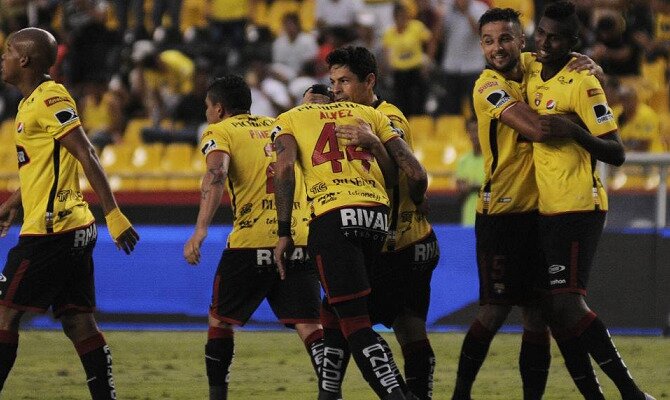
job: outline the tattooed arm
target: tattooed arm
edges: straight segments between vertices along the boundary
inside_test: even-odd
[[[294,137],[289,135],[281,135],[275,139],[274,143],[277,156],[277,160],[275,164],[274,189],[275,193],[275,202],[277,210],[278,230],[279,239],[274,251],[274,256],[281,279],[285,279],[285,261],[289,258],[294,246],[290,230],[291,225],[295,186],[295,172],[294,168],[297,157],[297,144]]]
[[[427,175],[426,171],[419,161],[415,157],[410,148],[404,140],[399,138],[387,141],[385,145],[388,152],[395,161],[398,166],[406,175],[408,179],[409,193],[411,199],[416,205],[420,205],[424,201],[427,188]]]
[[[184,245],[183,255],[189,264],[196,265],[200,260],[200,248],[207,235],[208,228],[212,220],[214,215],[220,204],[228,171],[230,161],[230,157],[227,153],[220,151],[212,151],[206,156],[207,171],[203,179],[201,186],[201,195],[200,206],[194,233]]]

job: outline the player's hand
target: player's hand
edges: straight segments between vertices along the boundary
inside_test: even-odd
[[[6,236],[17,213],[17,209],[12,207],[8,208],[4,207],[0,207],[0,237],[4,237]]]
[[[579,127],[573,122],[566,118],[564,118],[558,115],[544,115],[539,117],[540,121],[540,127],[543,133],[549,137],[554,138],[573,138]]]
[[[281,280],[284,280],[286,276],[286,263],[289,258],[293,252],[294,246],[294,242],[292,236],[280,236],[277,244],[274,249],[274,257]]]
[[[313,93],[312,88],[309,88],[304,94],[302,103],[305,104],[313,103],[320,104],[326,104],[331,103],[331,98],[326,95],[321,94]]]
[[[582,71],[587,70],[589,75],[594,75],[598,80],[602,82],[605,76],[604,72],[601,66],[599,65],[592,59],[586,55],[572,51],[571,56],[576,58],[569,63],[567,67],[569,71]]]
[[[381,143],[379,137],[374,134],[371,127],[367,122],[356,116],[356,123],[348,125],[338,125],[335,127],[336,137],[348,140],[347,145],[354,145],[369,149]]]
[[[200,261],[201,253],[200,249],[203,242],[207,235],[206,231],[199,229],[197,229],[184,245],[183,255],[187,262],[191,265],[197,265]]]
[[[130,222],[125,215],[123,215],[118,207],[108,213],[105,217],[109,233],[118,248],[122,250],[127,254],[129,254],[133,251],[136,244],[139,240],[139,236],[132,226]]]

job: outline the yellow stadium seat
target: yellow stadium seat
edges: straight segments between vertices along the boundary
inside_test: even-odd
[[[137,190],[144,191],[165,190],[166,186],[166,180],[165,175],[161,168],[161,162],[165,148],[165,145],[161,143],[153,143],[151,144],[144,144],[139,146],[134,150],[131,164],[133,171],[137,178],[135,186]]]
[[[411,129],[411,134],[414,141],[419,141],[424,138],[432,137],[434,133],[435,125],[433,117],[429,115],[417,115],[413,116],[410,116],[408,120],[410,131]]]
[[[466,131],[465,122],[465,117],[461,115],[444,115],[437,118],[435,130],[435,137],[442,140],[445,145],[452,146],[458,154],[462,154],[472,150],[472,144]]]
[[[186,143],[174,143],[167,146],[161,162],[162,170],[166,172],[167,176],[167,189],[174,190],[195,190],[198,186],[198,181],[195,177],[196,173],[193,169],[192,157],[193,155],[193,146]]]
[[[150,127],[152,124],[151,120],[147,118],[136,118],[128,121],[125,130],[124,134],[123,141],[129,144],[138,145],[142,143],[142,129],[146,127]]]
[[[132,160],[135,146],[125,142],[114,144],[110,144],[103,149],[100,155],[100,161],[108,177],[110,185],[113,191],[125,190],[126,191],[135,189],[136,179],[130,176],[134,171],[132,164]]]

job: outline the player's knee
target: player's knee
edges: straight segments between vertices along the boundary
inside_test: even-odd
[[[548,317],[549,320],[552,325],[569,326],[573,325],[578,322],[586,314],[590,311],[583,298],[580,294],[574,293],[563,293],[551,297],[551,311]]]
[[[547,322],[545,318],[545,313],[541,306],[522,307],[522,314],[524,329],[535,332],[541,332],[546,330],[547,326]]]
[[[66,336],[74,343],[80,342],[100,332],[99,331],[93,315],[89,313],[68,314],[70,313],[61,316],[61,325]]]
[[[411,343],[427,339],[426,324],[424,320],[418,317],[409,314],[406,312],[397,317],[393,325],[393,330],[397,339],[400,344]]]
[[[511,306],[507,305],[498,305],[488,304],[480,307],[477,316],[477,318],[482,325],[492,332],[496,332],[502,325],[511,311]]]
[[[18,330],[20,320],[23,312],[4,306],[0,305],[0,330],[10,331],[14,331]]]

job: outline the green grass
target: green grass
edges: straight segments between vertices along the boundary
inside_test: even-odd
[[[118,398],[128,400],[207,399],[207,380],[205,375],[203,356],[206,332],[105,332],[106,337],[112,349]],[[304,347],[295,334],[290,332],[237,332],[236,337],[236,356],[232,369],[229,398],[233,400],[246,399],[308,400],[315,399],[315,380]],[[71,344],[60,332],[42,331],[21,332],[18,358],[0,398],[5,399],[76,400],[89,398],[81,365]],[[658,399],[670,399],[670,341],[662,338],[615,337],[615,341],[639,385]],[[517,365],[520,336],[515,334],[501,334],[496,337],[473,390],[473,399],[521,399],[520,382]],[[434,399],[441,400],[450,398],[456,373],[457,361],[463,334],[430,334],[437,358]],[[552,365],[545,400],[578,399],[578,394],[569,378],[557,349],[553,347]],[[375,398],[352,361],[349,367],[344,393],[346,400],[362,400]],[[618,393],[612,383],[599,371],[599,375],[607,399],[618,399]],[[394,339],[386,335],[387,339],[392,345],[397,359],[401,356]]]

